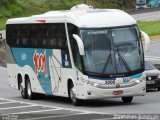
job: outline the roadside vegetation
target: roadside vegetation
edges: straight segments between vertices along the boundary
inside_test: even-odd
[[[27,16],[44,13],[44,12],[52,10],[64,10],[69,9],[73,6],[78,5],[76,4],[81,4],[85,2],[85,0],[0,0],[0,30],[6,29],[5,28],[5,24],[7,20],[7,19],[12,18]],[[123,9],[124,2],[127,0],[86,0],[88,5],[90,5],[96,8],[112,8]]]
[[[146,32],[149,36],[153,36],[160,35],[160,21],[138,21],[138,25],[142,31]]]
[[[39,3],[38,5],[39,1],[38,3],[39,0],[35,0],[36,1],[38,2],[33,2],[34,0],[33,1],[31,0],[0,0],[0,30],[6,29],[5,28],[5,24],[7,20],[7,19],[12,18],[27,16],[31,16],[30,15],[43,13],[47,11],[48,11],[48,9],[44,7],[40,7]]]
[[[64,10],[69,9],[73,6],[79,4],[81,4],[85,2],[85,0],[0,0],[0,30],[4,30],[7,19],[12,18],[28,16],[32,15],[39,14],[52,10]],[[126,0],[86,0],[88,5],[92,5],[95,8],[109,8],[124,9],[124,5],[126,4]],[[142,21],[138,21],[138,26],[139,24],[140,29],[144,31],[151,36],[156,35],[160,35],[160,21],[148,22]]]

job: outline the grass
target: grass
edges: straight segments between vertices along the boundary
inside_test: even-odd
[[[153,36],[160,35],[160,21],[138,21],[138,25],[141,30],[145,32],[150,36]]]
[[[7,19],[11,18],[24,17],[44,13],[51,10],[65,9],[69,9],[73,6],[77,4],[83,3],[84,0],[15,0],[17,1],[12,4],[9,4],[8,7],[1,6],[0,9],[0,30],[4,30]],[[146,32],[148,35],[152,36],[156,35],[160,35],[160,21],[152,21],[154,22],[148,21],[138,21],[138,25],[142,31]],[[88,0],[89,5],[92,5],[97,8],[121,8],[122,4],[121,2],[115,3],[117,4],[113,3],[104,4],[107,0],[100,2],[95,1],[91,0]],[[7,0],[8,1],[10,0]]]
[[[4,30],[5,28],[5,23],[6,25],[7,18],[0,18],[0,30]]]
[[[29,6],[27,7],[31,9],[25,10],[25,12],[23,12],[18,16],[10,17],[12,18],[25,17],[33,15],[40,14],[44,13],[48,11],[47,9],[43,9],[36,7]],[[5,25],[7,20],[8,19],[10,18],[0,18],[0,30],[4,30],[5,29]]]
[[[43,13],[48,11],[50,10],[46,7],[41,6],[37,4],[33,4],[25,2],[25,3],[19,0],[17,0],[17,3],[15,4],[9,5],[11,6],[4,8],[6,7],[1,7],[0,5],[0,30],[4,30],[5,28],[5,26],[7,19],[12,18],[25,17],[29,16]]]

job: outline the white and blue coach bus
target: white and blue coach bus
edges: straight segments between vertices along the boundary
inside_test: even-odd
[[[29,17],[9,19],[6,24],[7,55],[7,64],[9,83],[10,87],[19,89],[23,98],[33,99],[38,94],[42,94],[69,97],[71,100],[73,105],[79,105],[80,100],[95,99],[102,99],[112,97],[122,97],[123,102],[131,103],[133,96],[140,96],[145,95],[146,89],[145,76],[143,75],[144,67],[144,53],[140,35],[143,35],[145,41],[149,40],[148,36],[144,32],[140,32],[135,20],[129,15],[123,11],[112,9],[94,9],[86,5],[77,5],[70,10],[62,11],[53,11],[42,14]]]

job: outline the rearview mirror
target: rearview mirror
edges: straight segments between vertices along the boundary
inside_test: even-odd
[[[75,34],[73,34],[73,36],[77,43],[80,54],[80,55],[84,55],[84,46],[83,42],[79,36]]]
[[[148,52],[149,51],[149,47],[148,49],[150,42],[150,38],[149,37],[145,32],[141,31],[141,35],[142,35],[144,39],[144,43],[145,51]]]

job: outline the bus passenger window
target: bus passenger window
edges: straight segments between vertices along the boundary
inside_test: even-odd
[[[23,26],[22,25],[21,36],[22,46],[24,47],[28,47],[29,45],[28,33],[28,29],[27,25]]]
[[[50,48],[54,48],[55,47],[57,43],[55,33],[56,33],[55,26],[52,24],[51,26],[47,26],[49,27],[47,31],[47,33],[48,45],[46,45]]]
[[[38,35],[38,28],[35,27],[37,26],[32,26],[29,31],[29,40],[31,44],[31,47],[37,47],[37,43]]]

